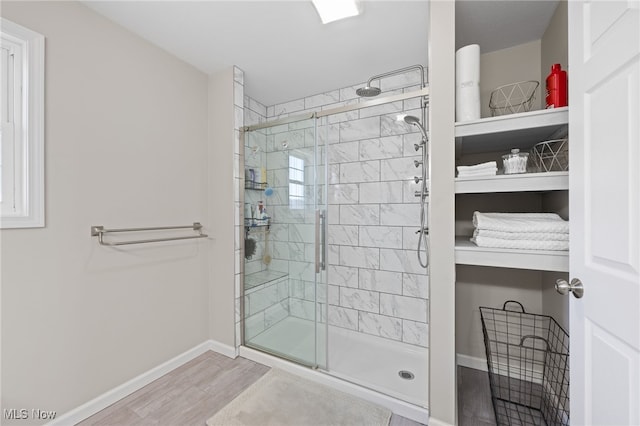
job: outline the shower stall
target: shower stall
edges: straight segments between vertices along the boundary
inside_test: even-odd
[[[424,81],[424,69],[418,65],[372,77],[363,90],[349,87],[277,105],[267,107],[245,95],[244,106],[245,126],[241,133],[244,156],[243,206],[244,254],[240,310],[243,345],[314,369],[417,406],[426,407],[428,399],[428,230],[425,204],[428,200],[428,176],[426,116],[428,90]]]

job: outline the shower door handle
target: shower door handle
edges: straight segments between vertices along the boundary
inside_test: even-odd
[[[319,274],[321,270],[326,270],[326,263],[325,254],[326,234],[325,230],[326,226],[325,222],[326,216],[326,211],[316,210],[315,227],[315,272]]]

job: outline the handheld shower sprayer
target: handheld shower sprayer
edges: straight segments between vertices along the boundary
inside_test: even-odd
[[[414,116],[407,115],[404,118],[405,123],[415,126],[419,129],[423,137],[424,142],[428,141],[428,137],[426,131],[420,122],[420,119]]]

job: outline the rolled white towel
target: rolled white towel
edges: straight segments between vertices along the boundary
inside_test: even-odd
[[[569,233],[553,232],[510,232],[498,231],[483,229],[475,229],[472,237],[484,237],[511,240],[527,240],[550,241],[556,240],[557,241],[569,241]]]
[[[569,250],[569,241],[563,241],[553,240],[549,241],[535,240],[511,240],[478,236],[479,237],[472,237],[471,241],[481,247],[514,249],[537,250],[545,250],[562,251]]]
[[[536,232],[569,233],[569,222],[564,220],[558,215],[554,213],[483,213],[476,211],[473,215],[473,224],[476,229],[482,229],[507,232]]]

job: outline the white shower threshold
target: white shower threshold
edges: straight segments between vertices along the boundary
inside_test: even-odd
[[[425,407],[428,401],[428,349],[331,326],[329,326],[329,364],[327,370],[314,370],[266,353],[244,346],[240,346],[240,355],[269,366],[279,368],[386,407],[397,414],[425,424],[428,422],[428,411]],[[265,347],[275,343],[294,357],[302,359],[312,359],[314,322],[294,317],[288,317],[267,331],[252,339],[252,343]],[[415,376],[413,380],[402,379],[398,373],[401,370],[408,370]]]

